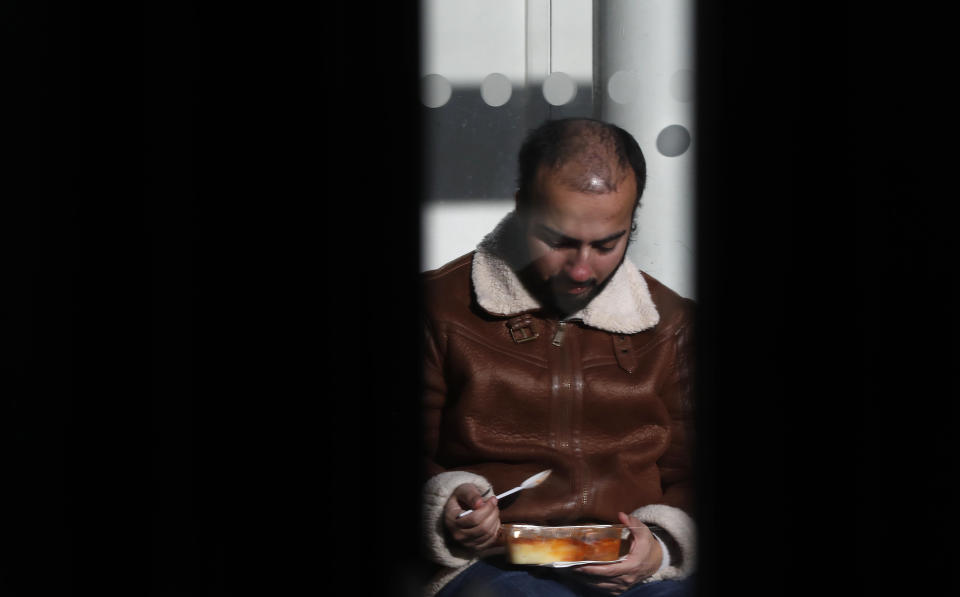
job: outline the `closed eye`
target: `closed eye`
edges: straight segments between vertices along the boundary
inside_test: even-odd
[[[534,234],[551,249],[579,249],[583,241],[573,238],[567,237],[541,224]],[[618,245],[619,239],[627,233],[623,230],[601,239],[597,239],[589,244],[600,254],[607,254],[615,250]]]
[[[617,247],[618,243],[618,239],[606,239],[600,242],[596,242],[591,245],[595,250],[602,254],[610,253],[612,251]]]
[[[568,240],[555,240],[553,241],[544,241],[552,248],[558,249],[569,248],[579,248],[580,244],[578,241]]]

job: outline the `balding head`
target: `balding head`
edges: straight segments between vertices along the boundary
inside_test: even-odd
[[[548,121],[529,134],[520,150],[517,204],[519,212],[526,212],[535,200],[538,175],[553,175],[566,186],[580,192],[601,194],[615,192],[631,174],[636,182],[636,209],[643,191],[646,175],[645,161],[638,145],[631,135],[617,126],[591,119],[577,118]]]

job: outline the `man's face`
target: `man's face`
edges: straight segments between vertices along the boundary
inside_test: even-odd
[[[541,168],[533,191],[535,195],[526,223],[526,240],[532,262],[531,272],[536,276],[539,288],[553,304],[566,314],[578,311],[597,295],[622,262],[629,239],[636,197],[636,182],[632,171],[625,173],[614,191],[601,193],[580,191],[565,183],[564,170],[552,171]]]

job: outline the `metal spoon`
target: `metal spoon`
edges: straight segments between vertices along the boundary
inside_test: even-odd
[[[521,485],[504,492],[496,496],[498,501],[505,497],[522,490],[535,487],[542,483],[551,473],[553,469],[547,469],[536,474],[523,481]],[[473,512],[473,509],[462,512],[456,518],[461,518]]]

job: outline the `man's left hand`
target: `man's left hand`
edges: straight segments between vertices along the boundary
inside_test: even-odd
[[[646,525],[639,520],[622,512],[618,514],[621,522],[630,529],[631,541],[628,554],[623,561],[607,564],[578,566],[570,569],[578,579],[598,589],[608,592],[612,595],[618,595],[656,572],[659,568],[663,558],[661,546]]]

